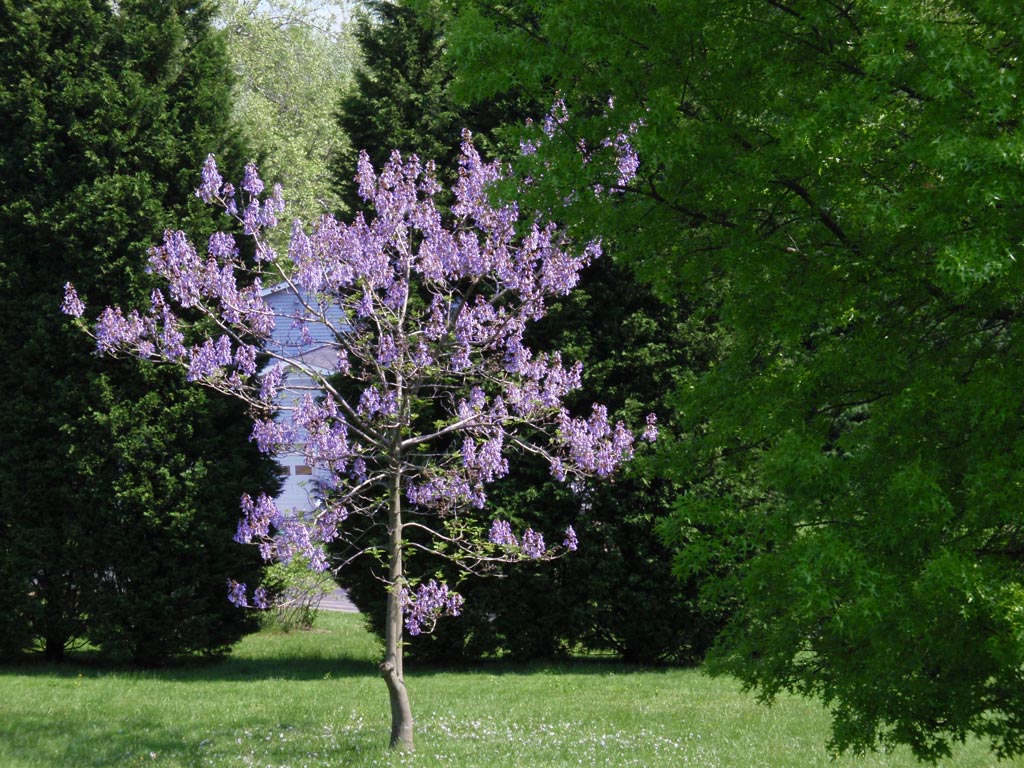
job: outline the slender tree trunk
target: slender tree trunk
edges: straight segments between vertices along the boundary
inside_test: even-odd
[[[385,640],[385,657],[380,666],[380,672],[388,688],[392,718],[390,745],[393,749],[410,752],[414,750],[412,713],[403,673],[403,634],[402,609],[399,593],[402,587],[404,574],[402,554],[401,473],[396,469],[390,495],[389,526],[389,579],[391,587],[387,601],[387,620]]]

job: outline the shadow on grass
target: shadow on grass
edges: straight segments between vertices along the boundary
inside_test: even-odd
[[[331,678],[337,679],[378,677],[377,663],[364,659],[294,656],[286,656],[269,659],[231,657],[216,661],[203,661],[152,669],[141,669],[113,663],[99,656],[80,654],[71,660],[61,663],[26,662],[0,664],[0,678],[11,675],[34,677],[77,678],[124,677],[176,682],[238,682],[259,680],[310,681]],[[521,662],[502,660],[488,660],[464,664],[430,664],[410,662],[406,668],[407,675],[416,678],[455,675],[515,677],[543,675],[578,675],[609,676],[642,673],[653,674],[678,671],[679,667],[633,665],[614,659],[571,659],[569,660]]]
[[[151,668],[140,668],[117,663],[98,655],[82,653],[60,663],[26,660],[15,662],[0,663],[0,678],[7,676],[74,678],[78,677],[95,678],[111,676],[182,682],[235,682],[274,679],[293,681],[306,681],[330,678],[363,678],[377,675],[377,664],[365,659],[356,659],[300,656],[279,656],[272,659],[260,659],[233,657],[217,660],[196,660],[170,666]]]
[[[0,727],[3,743],[0,747],[0,761],[5,765],[52,766],[56,768],[74,768],[145,765],[160,766],[238,765],[240,760],[249,765],[305,765],[312,757],[317,765],[349,765],[357,762],[357,756],[384,749],[380,733],[347,734],[342,738],[314,738],[306,731],[297,732],[278,722],[262,720],[220,724],[214,733],[203,736],[172,722],[132,718],[128,721],[67,720],[56,723],[49,717],[20,714],[6,717]]]
[[[463,664],[438,662],[431,663],[412,661],[406,662],[406,673],[419,677],[428,677],[438,675],[458,674],[515,677],[519,676],[556,675],[611,676],[615,675],[672,673],[696,667],[665,664],[653,664],[649,665],[626,662],[616,657],[608,656],[582,656],[562,659],[525,661],[504,659],[487,659]]]

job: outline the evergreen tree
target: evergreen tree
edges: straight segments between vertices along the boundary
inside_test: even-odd
[[[720,608],[707,612],[697,605],[695,582],[681,584],[666,576],[665,563],[672,557],[655,530],[681,489],[651,462],[637,461],[614,484],[586,490],[587,527],[580,529],[580,550],[562,561],[524,566],[465,583],[466,608],[458,620],[439,625],[434,633],[409,639],[411,655],[436,659],[471,658],[500,651],[522,657],[551,657],[579,645],[612,650],[635,661],[667,660],[689,662],[701,659],[720,623]],[[449,89],[454,70],[443,57],[447,16],[438,3],[376,3],[357,31],[365,66],[356,73],[356,88],[342,100],[338,119],[354,151],[364,149],[379,162],[393,150],[439,159],[449,167],[461,128],[468,128],[493,150],[519,151],[502,143],[502,136],[529,116],[542,114],[549,109],[516,89],[472,108],[456,102]],[[660,301],[628,271],[603,258],[588,269],[579,289],[529,334],[535,349],[561,349],[584,364],[584,390],[574,398],[580,408],[600,398],[628,421],[653,410],[663,415],[662,430],[673,431],[675,418],[668,397],[684,371],[703,368],[713,354],[713,341],[691,316],[691,306],[678,300]],[[504,516],[538,528],[571,524],[581,499],[552,479],[544,463],[525,461],[495,487],[493,498]],[[350,569],[341,576],[377,633],[384,633],[384,603],[376,586],[382,570],[372,573]],[[336,175],[344,197],[353,199],[352,170],[340,167]],[[456,573],[438,560],[424,562],[424,578],[436,572],[452,580]],[[526,626],[520,619],[525,611],[538,618]]]
[[[340,98],[336,122],[348,140],[346,148],[338,154],[334,167],[335,185],[349,210],[357,210],[362,206],[354,179],[359,151],[366,151],[375,167],[382,165],[396,148],[404,155],[416,154],[424,161],[433,160],[441,172],[449,173],[456,168],[462,129],[469,128],[482,155],[494,154],[496,143],[495,129],[511,121],[521,120],[531,102],[521,94],[504,96],[473,108],[455,103],[447,90],[453,71],[443,60],[445,16],[437,3],[429,2],[414,10],[407,3],[370,0],[365,5],[368,12],[359,19],[355,35],[363,59],[354,74],[354,86]]]
[[[208,151],[219,149],[239,163],[237,143],[226,132],[230,93],[224,47],[210,26],[211,8],[204,0],[128,0],[113,5],[101,0],[4,0],[0,10],[0,348],[5,363],[0,378],[5,406],[0,417],[0,531],[5,543],[0,552],[0,650],[10,653],[41,646],[47,658],[58,660],[75,641],[88,637],[106,649],[150,664],[181,653],[219,653],[252,625],[250,619],[226,605],[226,578],[258,568],[252,554],[232,542],[241,486],[272,482],[272,470],[245,441],[242,412],[233,404],[185,389],[181,378],[131,362],[101,366],[59,312],[64,281],[74,280],[93,301],[137,300],[148,295],[145,251],[174,216],[194,226],[208,216],[198,205],[186,210],[179,203],[195,185],[194,170]]]

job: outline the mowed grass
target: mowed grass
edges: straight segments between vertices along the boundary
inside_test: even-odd
[[[771,708],[761,707],[732,680],[711,678],[696,670],[632,668],[606,662],[585,660],[557,665],[493,665],[467,670],[406,669],[417,723],[417,753],[407,756],[387,751],[389,712],[385,687],[375,673],[379,648],[355,614],[322,614],[316,631],[285,634],[267,632],[245,639],[230,659],[217,665],[147,672],[129,672],[88,665],[0,667],[0,767],[5,768],[84,768],[90,766],[218,767],[425,766],[479,766],[487,768],[546,766],[699,766],[704,767],[917,766],[909,752],[831,758],[824,748],[828,716],[815,702],[788,697]],[[992,766],[996,761],[983,743],[973,742],[960,748],[946,766]]]

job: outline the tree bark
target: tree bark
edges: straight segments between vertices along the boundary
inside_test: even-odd
[[[404,569],[402,557],[401,472],[396,470],[390,493],[389,526],[389,575],[390,589],[387,600],[387,621],[385,637],[385,657],[379,668],[388,689],[392,718],[390,745],[392,749],[414,752],[413,721],[408,694],[404,681],[403,662],[403,628],[400,595],[404,580]]]

